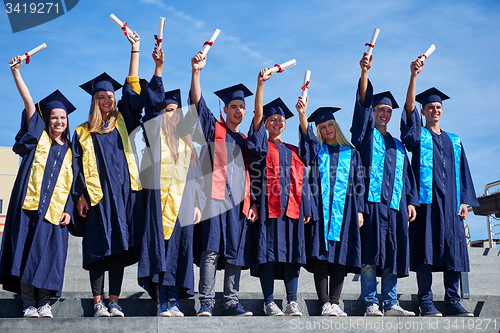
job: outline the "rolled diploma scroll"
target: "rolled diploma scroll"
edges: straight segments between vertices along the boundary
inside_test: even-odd
[[[122,21],[117,18],[114,14],[111,14],[109,17],[113,22],[121,28],[123,28],[124,25]],[[139,38],[137,38],[127,26],[126,29],[126,31],[129,37],[131,37],[134,41],[138,42]]]
[[[369,58],[372,53],[373,49],[373,48],[378,37],[380,30],[381,29],[375,28],[370,42],[368,46],[368,51],[367,49],[368,55]]]
[[[304,81],[304,85],[302,87],[302,98],[305,99],[308,93],[308,86],[310,82],[310,78],[311,72],[310,70],[306,70],[305,75]]]
[[[220,33],[220,29],[216,29],[212,35],[210,39],[206,44],[205,42],[204,48],[201,55],[204,56],[205,56]]]
[[[27,53],[29,57],[47,48],[47,45],[44,43],[40,45],[33,49],[28,52]],[[10,66],[11,67],[18,63],[23,61],[27,58],[26,54],[22,54],[24,55],[21,55],[20,60],[18,60],[11,64],[9,64]]]
[[[276,65],[268,70],[265,75],[269,75],[267,74],[278,72],[280,69],[283,70],[290,67],[294,66],[297,63],[295,59],[293,59],[280,65],[278,66],[280,67],[276,66]]]
[[[435,50],[436,48],[434,44],[431,44],[431,45],[424,54],[418,57],[421,61],[425,61]]]
[[[157,39],[157,48],[160,49],[161,49],[163,37],[164,27],[165,23],[165,19],[164,17],[160,17],[158,32]]]

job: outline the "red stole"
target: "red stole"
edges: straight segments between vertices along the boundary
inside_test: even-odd
[[[266,175],[267,185],[269,218],[279,218],[282,214],[282,207],[280,197],[281,190],[280,185],[280,179],[281,175],[280,170],[279,151],[275,144],[271,142],[268,142],[268,153],[266,159]],[[300,214],[300,207],[302,196],[302,186],[304,175],[304,165],[297,154],[298,148],[291,145],[286,145],[291,149],[292,155],[291,164],[290,190],[288,199],[288,203],[286,211],[286,216],[293,219],[298,219]]]
[[[216,121],[215,126],[213,158],[212,189],[211,195],[213,199],[223,200],[225,199],[226,187],[227,162],[228,160],[226,143],[227,127],[222,123]],[[245,157],[245,171],[246,175],[245,184],[245,195],[243,205],[243,214],[247,217],[248,211],[250,207],[250,179],[248,169],[248,153],[245,145],[244,149]],[[247,138],[244,134],[240,133],[243,138]]]

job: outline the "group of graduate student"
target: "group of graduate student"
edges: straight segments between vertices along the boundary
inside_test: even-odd
[[[187,115],[183,115],[180,89],[165,92],[163,80],[164,54],[160,48],[153,51],[154,73],[149,82],[138,77],[140,40],[126,36],[132,47],[129,71],[123,86],[104,73],[80,86],[92,96],[88,121],[77,127],[70,143],[67,116],[76,109],[58,90],[35,104],[20,74],[21,62],[11,67],[13,76],[25,107],[13,150],[23,157],[9,205],[0,255],[0,282],[6,290],[21,293],[25,317],[52,317],[49,297],[61,295],[69,233],[82,236],[83,268],[88,269],[96,317],[125,316],[119,304],[124,267],[138,262],[138,282],[157,304],[158,316],[183,317],[178,299],[194,296],[194,263],[200,267],[198,316],[212,316],[215,300],[216,271],[224,268],[223,313],[229,316],[251,316],[238,299],[242,269],[250,268],[251,275],[259,278],[264,300],[264,313],[269,316],[302,316],[297,300],[299,274],[302,267],[312,273],[323,316],[348,316],[339,306],[344,279],[348,272],[361,274],[361,296],[368,316],[415,316],[397,304],[397,278],[408,276],[410,269],[417,272],[418,296],[421,316],[443,316],[433,305],[432,271],[444,271],[446,316],[473,316],[459,304],[459,272],[470,270],[463,221],[467,216],[467,205],[478,205],[465,154],[458,136],[441,130],[442,101],[449,98],[433,87],[416,96],[416,83],[425,63],[418,59],[410,64],[411,75],[401,125],[401,142],[387,131],[387,124],[398,105],[390,92],[375,94],[368,77],[374,57],[363,54],[349,143],[335,119],[336,107],[321,107],[308,114],[309,98],[299,97],[295,107],[300,122],[298,146],[281,141],[287,119],[295,115],[279,97],[264,105],[264,86],[273,74],[264,69],[258,73],[253,119],[246,137],[240,127],[248,109],[244,100],[253,93],[241,83],[215,92],[224,105],[220,121],[209,109],[202,95],[201,73],[208,60],[200,52],[191,59],[192,72]],[[274,301],[274,282],[284,280],[287,302],[283,311]],[[139,165],[131,136],[140,134],[146,145]],[[104,300],[104,272],[109,271],[109,303]],[[376,293],[376,276],[381,276],[382,313]],[[423,125],[415,102],[422,104]],[[115,92],[122,87],[122,97],[117,103]],[[413,152],[411,165],[405,150]],[[193,143],[201,144],[199,157]]]

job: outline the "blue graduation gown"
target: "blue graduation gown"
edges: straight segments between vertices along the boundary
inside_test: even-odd
[[[396,148],[395,139],[390,135],[384,136],[385,150],[385,155],[381,195],[381,202],[368,202],[368,194],[372,156],[373,132],[375,125],[372,106],[373,88],[370,82],[366,94],[365,103],[368,107],[361,105],[359,91],[357,93],[351,130],[352,137],[351,141],[360,153],[364,169],[365,183],[365,219],[361,232],[362,256],[361,260],[362,264],[368,264],[377,265],[377,271],[379,275],[381,269],[390,269],[391,272],[399,277],[407,276],[409,272],[408,212],[406,206],[411,205],[418,206],[418,194],[414,177],[407,157],[405,154],[403,170],[403,185],[399,211],[390,207],[395,174]]]
[[[141,169],[141,181],[144,188],[144,232],[140,251],[138,267],[138,283],[156,300],[156,284],[161,284],[165,286],[176,286],[179,290],[179,298],[194,296],[193,244],[194,214],[194,207],[198,206],[202,211],[205,201],[205,197],[202,190],[203,182],[199,160],[195,166],[191,165],[188,173],[177,220],[169,240],[164,240],[162,220],[162,210],[160,186],[161,150],[161,139],[160,134],[162,117],[156,117],[161,114],[163,108],[164,92],[162,78],[154,76],[149,83],[145,99],[145,106],[144,125],[149,146],[144,153]]]
[[[14,152],[23,158],[13,188],[6,217],[0,256],[0,282],[5,290],[20,293],[20,282],[39,288],[47,289],[53,291],[53,296],[60,296],[62,290],[68,243],[68,231],[66,226],[52,224],[44,219],[51,199],[43,200],[43,198],[50,198],[53,192],[65,154],[70,147],[69,143],[53,145],[50,149],[42,182],[40,199],[40,203],[37,211],[29,211],[22,208],[27,190],[28,182],[37,144],[45,127],[45,123],[38,112],[34,113],[27,127],[25,120],[25,111],[23,111],[21,128],[16,137],[16,141],[13,148]],[[73,202],[69,197],[64,211],[72,216]]]
[[[126,267],[137,262],[137,248],[140,242],[142,233],[142,213],[134,209],[141,209],[142,203],[142,191],[134,192],[131,188],[129,171],[122,141],[116,128],[105,134],[95,133],[91,134],[103,196],[99,203],[94,206],[90,206],[90,201],[87,197],[90,208],[85,219],[78,216],[76,222],[82,224],[83,232],[82,246],[83,258],[83,268],[87,269],[92,262],[114,254],[123,254]],[[125,81],[122,93],[122,98],[118,103],[119,111],[123,116],[129,134],[139,126],[143,104],[142,97],[136,94]],[[82,194],[86,193],[86,188],[82,166],[82,149],[78,135],[75,131],[73,139],[73,164],[75,176],[73,187],[73,197],[77,200]]]
[[[433,152],[432,203],[428,204],[421,204],[417,212],[417,219],[410,224],[410,243],[411,269],[415,270],[419,265],[424,264],[432,265],[434,271],[450,270],[455,271],[469,271],[469,261],[463,220],[457,214],[457,198],[455,165],[453,144],[446,133],[438,134],[430,131],[432,136]],[[420,143],[422,124],[420,115],[415,107],[411,119],[406,119],[406,111],[403,110],[401,122],[401,137],[408,150],[412,152],[412,166],[419,191],[420,189]],[[465,152],[462,146],[460,161],[460,204],[464,203],[473,206],[478,206],[474,187]]]
[[[225,140],[227,149],[226,194],[224,200],[215,199],[211,197],[213,158],[212,153],[216,123],[216,119],[201,96],[197,111],[192,106],[185,118],[194,140],[202,145],[200,153],[200,158],[203,176],[205,180],[204,191],[207,199],[203,215],[203,221],[195,226],[194,244],[195,248],[195,263],[199,264],[202,251],[214,251],[220,254],[217,265],[217,269],[222,269],[226,261],[231,264],[241,266],[245,268],[249,267],[250,246],[248,226],[250,222],[246,218],[242,211],[243,205],[243,193],[245,193],[246,165],[245,147],[246,141],[241,133],[236,133],[228,129]],[[191,105],[190,98],[187,103]]]
[[[286,212],[289,194],[288,189],[291,177],[292,149],[286,144],[281,145],[268,142],[267,131],[262,123],[258,131],[254,131],[252,121],[247,141],[247,145],[252,163],[250,168],[253,174],[252,187],[258,189],[257,199],[259,204],[259,219],[251,225],[252,235],[252,255],[251,276],[259,276],[259,265],[269,262],[282,263],[293,263],[301,265],[306,264],[306,259],[304,225],[304,216],[311,216],[312,206],[310,188],[305,175],[307,169],[304,169],[304,178],[302,188],[302,198],[299,219],[293,219],[286,216]],[[272,144],[276,145],[279,154],[280,172],[280,199],[282,215],[277,218],[269,218],[266,173],[266,160],[268,148]],[[283,272],[279,265],[275,265],[275,279],[283,279]],[[309,164],[309,153],[305,153],[301,158],[305,165]]]
[[[311,171],[309,175],[309,182],[316,202],[318,216],[305,225],[305,245],[308,262],[305,268],[312,273],[316,259],[346,266],[346,272],[358,273],[361,265],[361,247],[359,221],[357,211],[364,211],[364,182],[361,161],[359,153],[356,149],[351,149],[351,166],[349,174],[347,194],[346,194],[343,218],[339,241],[328,240],[328,251],[325,246],[323,204],[321,191],[320,168],[318,161],[318,155],[320,147],[318,139],[309,126],[307,138],[301,134],[299,147],[302,155],[305,147],[309,147],[311,166]],[[330,155],[330,196],[334,196],[333,191],[336,178],[340,147],[339,145],[328,145],[328,151]]]

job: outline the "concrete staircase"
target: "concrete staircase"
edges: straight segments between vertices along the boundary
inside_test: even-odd
[[[470,299],[461,302],[464,307],[475,314],[475,318],[466,319],[445,317],[441,318],[427,318],[423,317],[405,318],[386,317],[372,318],[363,317],[364,309],[363,302],[359,300],[360,283],[357,276],[350,274],[346,277],[340,306],[349,314],[348,318],[320,317],[321,308],[316,296],[312,274],[302,269],[299,281],[299,304],[304,314],[304,317],[290,317],[272,318],[264,316],[262,296],[259,280],[250,276],[248,271],[242,272],[240,300],[244,307],[254,313],[254,317],[222,317],[222,293],[216,293],[217,302],[214,311],[214,317],[195,317],[199,304],[197,297],[181,300],[181,310],[186,314],[185,318],[156,318],[156,305],[136,283],[136,266],[126,267],[120,304],[126,314],[126,318],[93,318],[93,310],[88,273],[81,268],[81,239],[70,236],[70,242],[63,293],[61,298],[52,300],[53,319],[22,319],[22,303],[19,295],[4,291],[0,291],[0,332],[98,332],[102,331],[121,332],[208,332],[225,331],[252,332],[261,330],[265,332],[276,332],[333,330],[341,332],[427,332],[441,330],[448,332],[468,332],[473,331],[500,332],[500,291],[498,279],[500,268],[500,249],[470,248],[471,271],[469,275],[470,291]],[[419,314],[416,295],[416,280],[413,272],[409,277],[397,280],[400,305]],[[433,288],[437,309],[444,311],[442,273],[435,273]],[[282,281],[276,281],[275,286],[276,303],[282,308],[286,304],[284,287]],[[218,272],[216,291],[222,290],[222,272]]]

